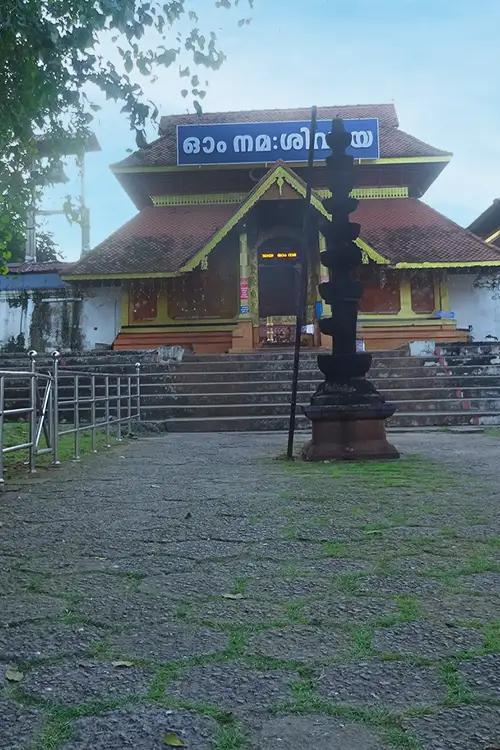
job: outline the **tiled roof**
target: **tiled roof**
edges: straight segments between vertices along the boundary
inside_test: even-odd
[[[27,261],[29,262],[13,263],[9,263],[8,266],[9,273],[13,274],[34,273],[42,273],[67,272],[72,267],[73,263],[61,261],[49,261],[45,262]]]
[[[165,132],[173,126],[180,124],[196,124],[201,121],[207,123],[265,122],[292,120],[306,120],[311,118],[311,108],[288,108],[286,109],[275,109],[253,110],[207,113],[203,113],[201,118],[196,114],[191,114],[163,116],[160,121],[160,132]],[[386,104],[369,104],[326,106],[318,108],[318,119],[328,119],[340,116],[344,118],[364,118],[377,117],[384,126],[391,127],[398,127],[398,120],[394,104],[388,103]]]
[[[496,198],[489,207],[472,222],[468,228],[473,232],[483,237],[487,237],[494,232],[500,227],[500,198]]]
[[[176,128],[178,124],[196,124],[306,120],[310,118],[310,109],[276,109],[272,110],[254,110],[234,112],[205,113],[200,117],[196,115],[175,115],[161,118],[160,129],[161,136],[150,144],[147,149],[139,150],[113,166],[118,169],[133,166],[162,166],[175,165],[177,161],[177,151]],[[389,158],[425,156],[445,156],[449,153],[433,147],[399,129],[397,115],[393,104],[375,104],[373,105],[351,105],[324,107],[318,109],[318,119],[330,119],[339,115],[345,118],[377,117],[380,121],[380,158]]]
[[[403,199],[382,199],[361,201],[352,218],[361,224],[361,238],[392,264],[403,263],[459,263],[494,261],[500,261],[500,251],[487,244],[475,235],[450,220],[424,203],[414,198]]]
[[[71,270],[70,275],[106,275],[121,274],[172,273],[178,271],[228,220],[236,209],[234,205],[146,207],[74,265]]]

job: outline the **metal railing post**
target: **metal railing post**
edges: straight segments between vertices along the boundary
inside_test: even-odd
[[[76,461],[80,460],[80,430],[79,428],[80,424],[79,401],[79,375],[74,375],[74,427],[75,431],[74,436],[74,460]]]
[[[4,438],[4,409],[5,387],[4,376],[0,374],[0,490],[4,489],[4,479],[3,475],[4,469],[3,446]]]
[[[129,437],[132,433],[132,378],[129,374],[127,377],[127,411],[128,433]]]
[[[31,349],[28,353],[31,362],[30,373],[31,371],[30,382],[30,411],[29,434],[29,469],[31,473],[36,473],[36,444],[37,422],[37,392],[36,369],[36,362],[37,352]]]
[[[53,450],[52,465],[56,466],[60,465],[59,452],[59,363],[60,353],[56,350],[52,352],[53,363],[53,418],[52,416],[53,427],[52,444]]]
[[[96,446],[96,381],[96,377],[94,373],[91,376],[91,449],[93,453],[97,453]]]
[[[106,433],[106,447],[109,448],[111,447],[110,440],[110,399],[109,380],[109,376],[105,374],[105,411]]]
[[[118,442],[122,442],[122,437],[121,414],[121,376],[118,376],[117,379],[117,421],[117,438]]]
[[[137,421],[140,421],[141,417],[141,400],[140,381],[141,365],[140,361],[135,363],[136,375],[136,389],[137,411]]]

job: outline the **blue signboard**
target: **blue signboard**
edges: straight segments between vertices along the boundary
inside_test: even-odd
[[[177,165],[250,164],[271,163],[280,160],[287,162],[307,162],[310,134],[309,121],[286,121],[282,122],[177,125]],[[351,143],[347,153],[358,159],[379,159],[379,122],[377,118],[343,119],[346,130],[351,133]],[[326,136],[331,130],[331,120],[318,120],[315,141],[315,160],[323,160],[331,153],[326,141]]]

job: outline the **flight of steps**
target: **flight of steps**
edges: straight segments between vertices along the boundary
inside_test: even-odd
[[[160,423],[170,432],[258,430],[285,430],[288,423],[293,352],[268,350],[246,355],[223,355],[187,356],[182,363],[172,366],[168,375],[145,374],[143,380],[142,416],[144,420]],[[411,357],[403,350],[375,354],[370,378],[387,399],[397,405],[397,412],[389,422],[390,427],[419,427],[465,425],[500,421],[500,357],[491,351],[479,352],[477,348],[470,354],[460,351],[433,357]],[[305,351],[301,355],[298,404],[306,405],[322,378],[316,363],[317,352]],[[298,407],[297,429],[306,429],[310,426]]]
[[[193,355],[188,353],[181,362],[162,363],[155,360],[155,354],[148,352],[104,352],[65,356],[62,363],[65,367],[104,372],[131,373],[137,360],[142,362],[141,385],[142,420],[171,432],[287,430],[293,354],[290,350],[268,350],[248,354],[228,355]],[[388,424],[397,428],[469,425],[500,423],[500,344],[452,344],[440,346],[435,356],[410,357],[406,349],[375,353],[369,377],[388,400],[396,405],[397,411]],[[301,354],[298,403],[305,406],[322,378],[316,364],[317,352],[306,350]],[[310,426],[298,406],[297,429],[306,429]],[[0,361],[1,370],[13,362],[4,359]],[[45,359],[40,359],[39,368],[44,369]],[[15,358],[18,367],[21,359]]]

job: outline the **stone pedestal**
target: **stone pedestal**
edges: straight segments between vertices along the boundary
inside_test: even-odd
[[[316,407],[311,406],[304,409],[306,415],[312,422],[312,439],[303,447],[303,456],[305,460],[313,461],[330,460],[350,460],[398,458],[399,454],[395,447],[389,443],[386,437],[384,420],[393,413],[392,407],[388,407],[389,413],[375,409],[368,409],[352,407],[346,408],[331,406]]]
[[[315,461],[334,459],[339,460],[379,459],[398,458],[400,453],[387,441],[385,430],[385,420],[394,413],[395,407],[387,403],[371,382],[364,377],[371,365],[371,355],[367,353],[357,353],[348,355],[319,355],[318,364],[325,377],[325,382],[321,384],[311,399],[311,405],[304,408],[305,415],[312,421],[312,440],[302,448],[304,460]]]

